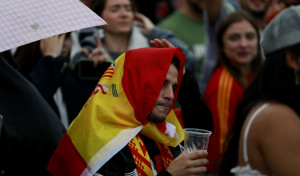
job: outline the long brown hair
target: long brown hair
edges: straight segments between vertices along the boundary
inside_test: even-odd
[[[223,40],[223,36],[226,31],[233,23],[240,22],[244,20],[245,20],[250,23],[253,28],[255,29],[257,37],[258,37],[257,47],[258,51],[257,55],[251,63],[251,70],[254,75],[256,75],[261,66],[262,62],[262,56],[261,49],[259,41],[260,41],[260,35],[259,30],[257,26],[251,16],[246,12],[242,10],[240,10],[230,14],[223,19],[218,29],[217,35],[218,53],[218,62],[217,67],[222,64],[224,64],[229,70],[229,71],[238,82],[239,82],[240,78],[240,72],[238,68],[237,68],[232,64],[231,63],[228,58],[223,51],[224,44]]]

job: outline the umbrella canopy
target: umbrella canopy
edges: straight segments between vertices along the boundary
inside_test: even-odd
[[[106,24],[106,22],[78,0],[5,0],[1,0],[0,3],[0,22],[1,26],[0,31],[0,52],[33,42],[45,38],[64,33],[94,26],[98,26]]]

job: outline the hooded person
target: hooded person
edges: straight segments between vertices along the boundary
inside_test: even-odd
[[[199,158],[207,155],[206,151],[199,151],[189,155],[182,155],[181,160],[173,160],[180,152],[179,148],[180,144],[183,140],[183,130],[172,108],[175,104],[182,78],[185,56],[179,48],[142,48],[127,51],[118,58],[107,70],[103,75],[95,89],[77,117],[72,123],[52,157],[48,166],[48,170],[54,175],[94,175],[96,172],[102,175],[122,175],[126,174],[141,175],[156,175],[157,173],[169,175],[176,169],[180,169],[183,164],[170,166],[174,163],[179,163],[188,159],[195,161],[202,172],[205,170],[198,165],[204,166],[208,160]],[[161,98],[165,91],[169,91],[168,98]],[[164,116],[153,118],[153,114],[158,112]],[[197,173],[200,173],[197,167]],[[174,151],[178,151],[176,155]]]

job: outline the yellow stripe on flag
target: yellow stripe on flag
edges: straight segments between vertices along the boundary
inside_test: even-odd
[[[225,140],[226,136],[228,132],[228,120],[229,110],[231,91],[233,81],[233,77],[230,74],[226,68],[225,67],[222,71],[220,78],[218,92],[218,112],[220,128],[220,148],[221,154],[223,151],[223,147],[222,147]]]
[[[118,91],[118,97],[114,97],[110,91],[103,94],[103,92],[99,90],[97,93],[91,96],[77,117],[74,121],[70,126],[68,130],[68,134],[77,150],[81,155],[87,164],[88,163],[92,162],[91,160],[97,152],[112,140],[123,130],[129,128],[134,128],[142,124],[134,118],[127,118],[130,117],[135,117],[134,111],[125,94],[123,90],[121,82],[123,74],[123,68],[125,59],[117,59],[115,63],[115,67],[116,71],[112,78],[105,77],[100,80],[98,84],[108,85],[111,89],[111,84],[115,84]],[[118,109],[118,114],[115,113],[114,109]],[[123,55],[119,57],[125,57],[125,53]]]

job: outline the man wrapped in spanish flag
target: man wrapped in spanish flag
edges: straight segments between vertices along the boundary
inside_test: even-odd
[[[107,70],[102,77],[94,91],[84,106],[79,114],[70,126],[49,162],[48,169],[53,175],[136,175],[144,176],[155,175],[196,175],[205,172],[208,161],[204,158],[208,155],[206,151],[198,151],[187,154],[181,153],[180,144],[183,140],[183,130],[172,108],[175,104],[183,74],[185,57],[180,48],[171,47],[169,48],[145,48],[130,50],[121,55]],[[167,46],[166,41],[157,43]]]

